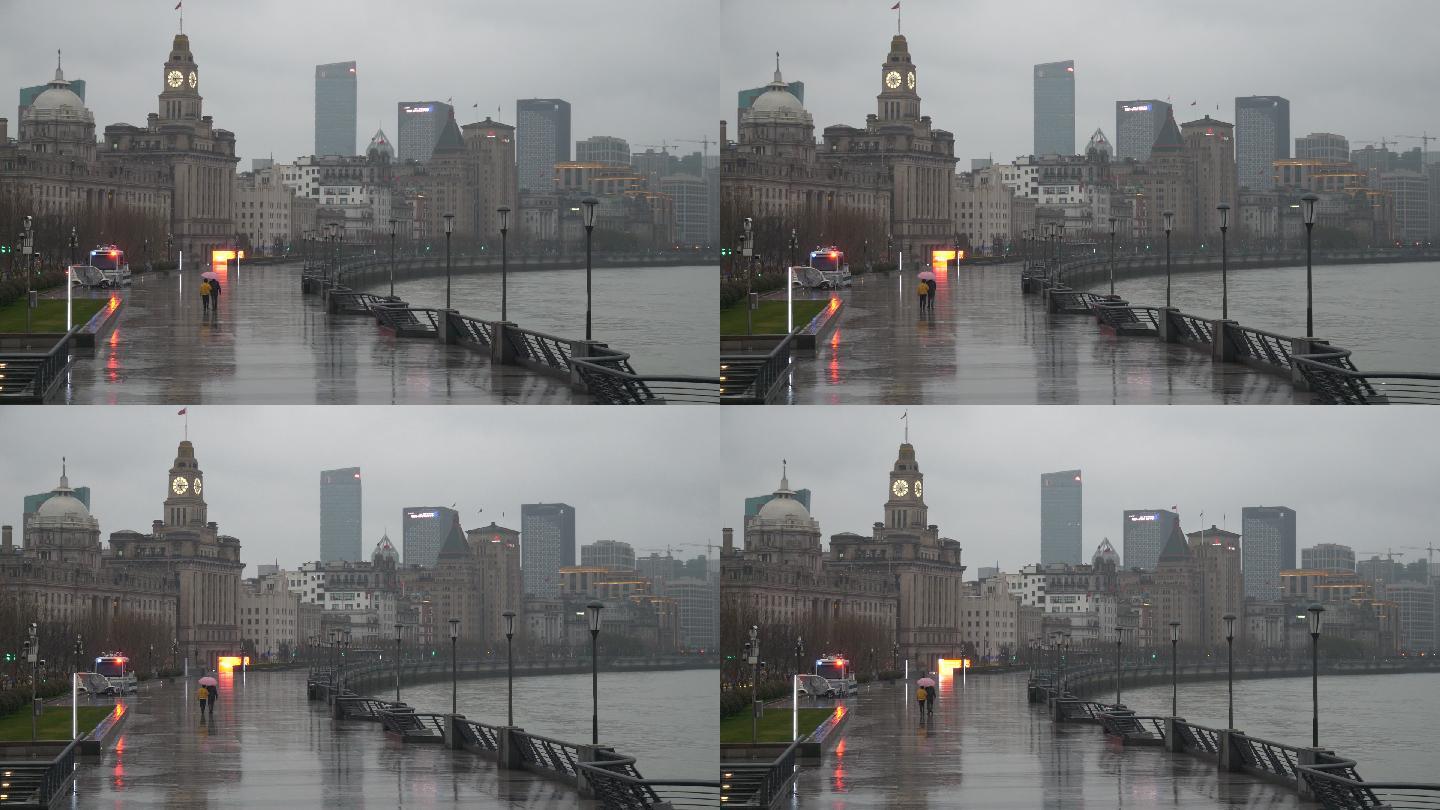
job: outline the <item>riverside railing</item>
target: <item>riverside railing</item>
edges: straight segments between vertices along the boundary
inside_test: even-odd
[[[73,740],[50,759],[0,760],[0,807],[48,808],[74,776],[81,740]]]
[[[659,807],[675,808],[681,810],[717,807],[721,805],[719,784],[713,782],[678,780],[652,780],[644,779],[633,773],[634,758],[617,756],[592,763],[576,764],[591,786],[596,797],[604,807],[619,810]]]
[[[730,353],[721,356],[720,399],[724,404],[770,404],[780,394],[792,370],[795,337],[794,333],[784,336],[774,343],[765,355]]]
[[[795,741],[771,762],[722,762],[720,789],[721,804],[726,807],[759,808],[770,808],[783,789],[795,778],[800,741]]]
[[[1370,810],[1375,807],[1384,810],[1434,810],[1440,807],[1440,784],[1431,783],[1365,782],[1354,772],[1355,761],[1337,758],[1332,762],[1298,766],[1297,770],[1310,788],[1311,794],[1328,810]]]
[[[73,344],[80,326],[67,333],[44,337],[55,342],[45,351],[30,351],[23,348],[7,348],[6,344],[12,341],[0,335],[0,403],[25,404],[42,404],[63,380],[65,371],[70,365]]]

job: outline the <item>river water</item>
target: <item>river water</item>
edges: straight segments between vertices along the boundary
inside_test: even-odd
[[[636,766],[645,778],[715,780],[719,767],[718,721],[719,680],[715,669],[609,673],[599,674],[599,723],[601,743],[637,760]],[[514,686],[515,724],[528,732],[576,743],[589,743],[591,730],[591,679],[589,673],[517,677]],[[473,720],[501,725],[506,721],[506,680],[502,677],[458,681],[458,712]],[[449,712],[452,686],[446,682],[402,688],[402,699],[421,712]],[[387,692],[379,689],[374,696],[385,698]]]
[[[1312,268],[1315,335],[1354,352],[1353,359],[1360,370],[1440,372],[1440,320],[1433,317],[1433,306],[1440,301],[1440,262],[1320,265]],[[1305,332],[1305,267],[1238,269],[1228,273],[1229,317],[1241,325],[1301,337]],[[1184,312],[1218,319],[1221,313],[1221,274],[1218,269],[1172,274],[1172,304]],[[1116,293],[1134,304],[1164,305],[1166,279],[1162,274],[1116,280]],[[1090,286],[1096,292],[1108,292],[1108,281]]]
[[[592,330],[594,339],[608,343],[611,348],[630,353],[632,366],[641,374],[715,376],[719,362],[718,277],[713,266],[598,268],[592,270]],[[585,273],[583,269],[510,271],[508,279],[508,318],[520,327],[568,338],[584,338],[585,311]],[[488,271],[452,276],[451,305],[466,316],[489,320],[500,319],[501,274]],[[445,304],[445,280],[444,275],[396,282],[395,293],[413,306],[433,307]],[[371,285],[371,291],[380,292],[389,285]]]
[[[1440,672],[1320,677],[1320,745],[1354,761],[1361,776],[1370,781],[1440,782],[1440,750],[1435,746],[1436,730],[1440,725]],[[1303,677],[1235,681],[1235,724],[1248,735],[1296,746],[1308,746],[1311,739],[1311,679]],[[1227,688],[1225,680],[1179,684],[1178,715],[1199,725],[1224,728],[1227,720]],[[1127,690],[1122,696],[1123,702],[1140,714],[1169,715],[1172,688],[1167,684]]]

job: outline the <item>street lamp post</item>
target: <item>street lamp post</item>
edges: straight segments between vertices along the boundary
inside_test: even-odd
[[[450,629],[450,639],[452,643],[452,714],[458,714],[457,685],[458,680],[457,667],[458,627],[461,620],[457,618],[450,618],[448,621]]]
[[[795,647],[795,673],[797,677],[801,673],[803,649],[803,636],[797,636]]]
[[[502,302],[501,321],[508,321],[508,216],[512,210],[507,206],[502,206],[496,209],[500,219],[500,232],[502,239]]]
[[[1233,682],[1233,652],[1234,626],[1237,616],[1227,613],[1222,617],[1225,623],[1227,647],[1227,683],[1228,705],[1228,720],[1227,728],[1231,729],[1235,727],[1234,721]]]
[[[396,696],[395,701],[398,705],[401,701],[401,678],[402,624],[397,622],[394,626],[395,632],[396,658],[395,663],[395,680]]]
[[[1170,639],[1172,647],[1172,717],[1177,716],[1178,696],[1178,678],[1177,657],[1180,622],[1172,620],[1169,624],[1170,630]]]
[[[1322,616],[1325,608],[1317,603],[1307,609],[1309,616],[1309,628],[1312,641],[1312,747],[1319,748],[1318,735],[1318,639],[1320,635],[1322,626]]]
[[[758,742],[758,715],[757,711],[758,693],[758,669],[759,651],[758,626],[752,625],[749,631],[749,641],[746,647],[748,662],[752,668],[751,684],[752,688],[752,703],[751,707],[752,721],[752,743]]]
[[[798,249],[798,229],[792,228],[789,242],[790,256],[790,265],[793,267],[796,263],[796,256]]]
[[[27,656],[31,665],[31,675],[32,697],[30,709],[32,720],[32,742],[38,738],[38,719],[35,712],[36,692],[38,673],[37,669],[38,653],[38,624],[32,621],[29,626],[29,635],[26,646]]]
[[[598,745],[598,666],[597,641],[601,623],[601,615],[604,605],[596,600],[587,604],[589,629],[592,641],[591,649],[592,653],[592,745]]]
[[[585,319],[586,327],[586,341],[592,340],[592,302],[591,298],[592,284],[592,239],[598,200],[592,197],[587,197],[581,201],[584,227],[586,235],[586,315]]]
[[[451,241],[453,226],[454,214],[443,214],[445,222],[446,248],[446,309],[451,309]]]
[[[1057,281],[1063,281],[1063,254],[1065,223],[1062,219],[1057,225],[1056,237],[1057,239]]]
[[[506,610],[502,615],[504,622],[504,630],[507,643],[507,726],[513,727],[513,648],[514,620],[516,615],[514,611]]]
[[[1164,225],[1164,229],[1166,236],[1166,308],[1171,307],[1171,235],[1173,227],[1174,215],[1173,211],[1165,210],[1162,214]]]
[[[1121,703],[1121,663],[1122,649],[1125,632],[1125,628],[1116,627],[1116,656],[1115,675],[1116,693],[1115,706],[1119,707]]]
[[[1108,218],[1109,228],[1110,243],[1109,268],[1109,294],[1113,297],[1115,294],[1114,282],[1115,260],[1115,242],[1117,230],[1117,218],[1113,216]]]
[[[1224,202],[1217,206],[1220,217],[1220,228],[1222,236],[1222,320],[1228,320],[1228,217],[1230,206]]]
[[[1304,221],[1306,232],[1306,290],[1307,296],[1306,319],[1306,336],[1310,338],[1314,337],[1313,318],[1312,272],[1312,242],[1315,213],[1315,203],[1319,200],[1315,194],[1311,193],[1302,197]],[[1313,626],[1318,628],[1318,623]]]
[[[390,254],[389,283],[390,289],[389,294],[393,299],[394,293],[395,250],[397,231],[397,226],[398,220],[392,218],[389,220],[390,228]]]

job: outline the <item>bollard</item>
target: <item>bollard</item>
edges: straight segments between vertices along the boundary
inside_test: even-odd
[[[1178,313],[1180,309],[1173,307],[1160,307],[1157,319],[1158,324],[1157,337],[1160,342],[1169,343],[1178,342],[1180,333],[1174,327],[1171,317],[1171,313]]]
[[[464,720],[466,716],[458,714],[446,714],[443,729],[444,748],[453,749],[463,749],[463,737],[459,730],[459,721]]]
[[[1164,745],[1166,752],[1183,753],[1184,749],[1181,741],[1177,732],[1179,722],[1183,721],[1183,718],[1169,717],[1165,717],[1164,722],[1165,736]]]
[[[1220,733],[1218,756],[1218,766],[1221,771],[1230,772],[1243,772],[1244,768],[1238,737],[1244,733],[1234,729],[1223,729]]]
[[[453,309],[438,309],[437,313],[436,334],[438,342],[442,344],[450,344],[455,342],[450,327],[450,315],[459,313]]]
[[[1211,344],[1212,359],[1216,362],[1235,362],[1238,357],[1235,348],[1237,342],[1231,339],[1231,330],[1238,327],[1238,322],[1218,319],[1211,322]]]
[[[523,748],[515,736],[518,732],[524,732],[522,727],[500,727],[498,740],[499,746],[497,764],[500,768],[513,769],[523,769],[524,765]]]
[[[501,321],[493,323],[492,342],[490,348],[490,357],[492,365],[516,365],[514,347],[509,336],[509,331],[518,327],[512,322]]]

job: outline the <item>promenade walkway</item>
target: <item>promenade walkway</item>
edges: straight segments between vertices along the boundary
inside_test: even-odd
[[[153,686],[128,702],[131,714],[112,751],[82,759],[75,780],[75,796],[66,806],[130,810],[134,808],[363,808],[367,807],[578,808],[594,805],[578,799],[574,789],[523,771],[506,771],[477,756],[432,745],[409,745],[387,738],[375,724],[358,721],[338,722],[305,699],[305,671],[222,676],[219,703],[213,719],[201,721],[194,695],[194,679]]]
[[[845,302],[836,330],[824,339],[816,356],[797,359],[794,370],[793,404],[1146,404],[1295,403],[1300,401],[1287,380],[1238,365],[1212,363],[1202,351],[1145,338],[1119,338],[1101,334],[1092,317],[1047,314],[1038,296],[1021,296],[1018,265],[967,266],[940,279],[933,313],[919,314],[914,273],[860,276],[853,288],[834,293]]]
[[[126,300],[117,329],[89,355],[80,354],[74,362],[58,399],[71,404],[300,404],[569,403],[577,400],[565,382],[513,366],[492,366],[488,360],[464,348],[426,340],[398,339],[381,333],[371,318],[326,314],[315,298],[301,296],[298,264],[243,266],[222,281],[219,314],[205,315],[198,292],[198,270],[141,274],[124,294]]]
[[[842,809],[878,807],[900,810],[940,807],[1043,810],[1113,810],[1117,808],[1308,808],[1291,791],[1240,774],[1219,774],[1214,764],[1153,748],[1124,748],[1107,741],[1096,725],[1055,725],[1042,713],[1026,706],[1025,673],[971,677],[960,689],[943,682],[934,718],[926,725],[920,724],[911,686],[880,685],[846,701],[851,713],[820,767],[802,767],[796,786],[794,807]]]

